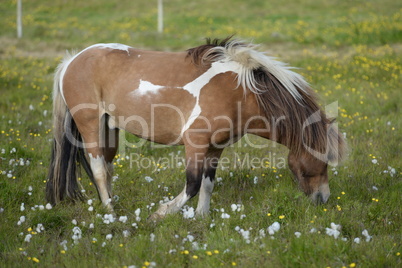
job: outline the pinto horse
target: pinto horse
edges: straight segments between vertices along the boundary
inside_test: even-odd
[[[327,171],[328,163],[341,161],[345,154],[345,142],[333,123],[320,108],[314,93],[304,79],[285,64],[257,50],[255,45],[228,38],[222,41],[208,39],[206,44],[181,52],[160,52],[137,49],[121,44],[98,44],[87,48],[75,55],[67,55],[56,70],[53,95],[54,141],[46,191],[48,201],[55,205],[66,197],[73,199],[83,199],[77,178],[80,164],[85,169],[96,188],[103,204],[112,210],[111,199],[112,195],[111,180],[113,169],[112,163],[118,148],[118,130],[122,129],[142,138],[161,144],[185,146],[187,181],[183,190],[175,199],[161,205],[151,218],[156,219],[178,211],[191,198],[200,192],[196,213],[203,216],[209,212],[210,200],[214,185],[214,178],[220,155],[225,147],[234,143],[246,134],[252,134],[269,139],[284,145],[289,149],[288,163],[301,189],[316,203],[326,203],[330,194]]]

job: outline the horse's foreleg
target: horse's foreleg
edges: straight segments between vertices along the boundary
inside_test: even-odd
[[[204,161],[207,150],[207,148],[195,148],[187,146],[186,149],[186,165],[187,163],[186,172],[187,182],[182,192],[175,198],[167,203],[161,204],[157,211],[150,216],[150,220],[155,220],[160,219],[166,216],[166,214],[176,213],[182,208],[187,201],[196,195],[199,191],[201,186],[203,173]]]
[[[216,170],[220,156],[223,150],[209,150],[206,157],[204,167],[204,172],[202,177],[202,181],[200,191],[198,203],[196,210],[196,214],[201,217],[205,216],[209,214],[210,204],[211,197],[214,186],[214,182]]]

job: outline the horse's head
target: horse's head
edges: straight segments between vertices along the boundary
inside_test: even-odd
[[[317,204],[326,203],[330,195],[330,191],[328,181],[327,167],[329,166],[325,163],[310,155],[295,156],[291,151],[289,154],[288,161],[290,169],[293,173],[301,189],[304,193],[310,197],[313,203]]]

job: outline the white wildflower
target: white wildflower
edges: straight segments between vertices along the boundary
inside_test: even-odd
[[[367,230],[365,230],[367,229],[363,230],[362,235],[366,238],[366,242],[369,242],[372,238],[373,237],[369,235]]]
[[[280,227],[280,224],[278,222],[274,222],[271,226],[268,227],[268,232],[270,235],[274,235],[275,233],[279,231]]]
[[[192,242],[192,249],[197,251],[198,249],[199,251],[200,247],[198,243],[199,242]]]
[[[360,243],[360,237],[359,239],[358,237],[354,239],[354,242],[358,244]]]
[[[49,203],[47,203],[45,207],[47,210],[51,210],[52,209],[52,205]]]
[[[336,240],[339,237],[341,228],[341,225],[338,225],[332,222],[331,223],[331,228],[326,228],[326,234],[330,236],[333,236]]]
[[[326,233],[327,235],[332,236],[336,239],[339,237],[340,233],[338,230],[335,230],[331,228],[326,228]]]
[[[294,234],[298,239],[301,235],[301,233],[299,232],[295,232]]]
[[[232,204],[231,207],[232,211],[236,211],[238,209],[236,204]]]
[[[106,236],[106,240],[111,240],[113,237],[113,235],[111,234],[107,234]]]
[[[190,234],[187,235],[187,239],[189,242],[193,242],[194,240],[194,236]]]
[[[266,235],[265,230],[264,229],[260,229],[259,232],[259,236],[260,238],[264,238]]]
[[[31,234],[27,234],[24,240],[24,241],[29,243],[31,238],[32,238],[32,235]]]
[[[43,224],[39,223],[39,225],[38,223],[36,229],[37,233],[40,233],[46,229],[44,228]]]
[[[120,216],[119,219],[120,222],[125,223],[127,220],[128,219],[127,216]]]
[[[123,237],[127,238],[128,237],[129,237],[131,233],[130,232],[129,230],[125,230],[121,233],[123,233]]]
[[[155,236],[152,232],[150,235],[150,242],[154,242],[155,240]]]
[[[226,213],[222,213],[221,216],[222,219],[229,219],[230,217],[230,215]]]
[[[73,219],[72,222],[73,225],[77,225],[78,224],[76,219]]]
[[[338,225],[332,222],[331,223],[331,229],[340,231],[341,229],[341,225]]]
[[[73,229],[73,233],[72,238],[73,239],[75,244],[77,244],[82,237],[82,233],[81,229],[77,226],[76,225]]]
[[[146,176],[144,179],[149,183],[153,181],[153,180],[150,176]]]
[[[105,214],[103,217],[103,222],[106,224],[113,223],[115,220],[115,218],[113,214]]]
[[[186,206],[183,209],[183,216],[185,219],[189,219],[194,218],[195,214],[194,209],[195,208]]]
[[[26,219],[25,216],[21,216],[17,224],[18,225],[20,225],[25,222]]]
[[[138,208],[135,210],[136,220],[137,222],[141,221],[141,218],[139,217],[141,212],[141,210],[142,209]]]
[[[250,244],[250,231],[248,230],[240,229],[239,232],[243,237],[243,239],[247,242],[245,243]]]
[[[20,211],[24,211],[25,210],[24,203],[22,203],[21,202]]]
[[[68,250],[67,245],[68,241],[67,240],[63,240],[60,244],[60,247],[61,245],[66,252]]]
[[[256,184],[258,183],[258,177],[255,176],[253,180],[255,185]]]

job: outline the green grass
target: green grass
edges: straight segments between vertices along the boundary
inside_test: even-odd
[[[402,5],[396,1],[289,1],[285,4],[281,1],[165,1],[165,31],[163,35],[156,33],[156,1],[58,1],[24,1],[24,36],[20,41],[15,38],[15,1],[3,1],[0,7],[0,207],[0,262],[2,267],[30,266],[59,267],[98,267],[151,266],[154,261],[158,267],[211,267],[236,265],[240,267],[401,267],[402,220],[401,201],[401,130],[400,109],[402,73]],[[338,100],[338,121],[341,131],[346,133],[350,151],[348,160],[341,166],[329,170],[331,194],[328,204],[315,207],[297,188],[288,169],[275,168],[286,155],[286,149],[270,143],[270,150],[259,150],[237,145],[227,149],[223,155],[231,160],[231,168],[217,171],[223,182],[217,184],[213,195],[211,216],[204,219],[184,219],[181,213],[169,216],[155,225],[145,220],[156,208],[149,205],[181,191],[185,181],[183,167],[162,169],[155,173],[155,167],[138,168],[120,155],[115,167],[118,178],[114,183],[114,193],[120,197],[116,205],[117,216],[128,216],[127,222],[104,223],[97,215],[107,213],[98,200],[94,187],[84,175],[81,182],[89,198],[94,200],[94,210],[89,212],[87,203],[66,202],[50,210],[40,210],[38,206],[45,206],[44,191],[52,137],[51,110],[51,89],[53,72],[66,49],[81,49],[96,42],[120,42],[143,48],[176,51],[199,45],[204,37],[224,37],[236,32],[239,37],[261,43],[263,48],[299,69],[321,97],[323,106]],[[156,161],[172,153],[181,157],[185,148],[179,147],[153,149],[150,142],[139,148],[125,149],[128,157],[131,152]],[[238,155],[242,161],[247,157],[270,158],[263,168],[247,169],[233,166]],[[340,237],[336,239],[325,233],[331,222],[342,225]],[[272,240],[266,230],[276,220],[282,225]],[[78,245],[73,242],[74,219],[83,233]],[[250,231],[250,244],[236,231],[238,227]],[[232,212],[231,204],[242,204],[242,212]],[[372,237],[367,243],[362,234],[365,228]],[[141,220],[137,222],[134,210],[141,208]],[[230,219],[221,219],[222,210],[231,215]],[[44,225],[44,231],[36,232],[38,224]],[[147,183],[144,176],[151,176],[155,181]],[[252,136],[252,142],[267,143]],[[189,202],[187,206],[196,207],[195,199]],[[25,223],[17,224],[21,216],[25,216]],[[23,241],[28,234],[33,235],[29,242]],[[261,228],[267,233],[265,237],[259,236]],[[122,234],[125,229],[131,233],[127,238]],[[187,240],[193,237],[198,247]],[[112,240],[106,240],[107,234],[113,234]],[[67,251],[61,244],[66,239]],[[300,239],[295,236],[295,232],[301,232]],[[353,242],[358,236],[360,244]],[[26,210],[21,211],[22,202]]]

